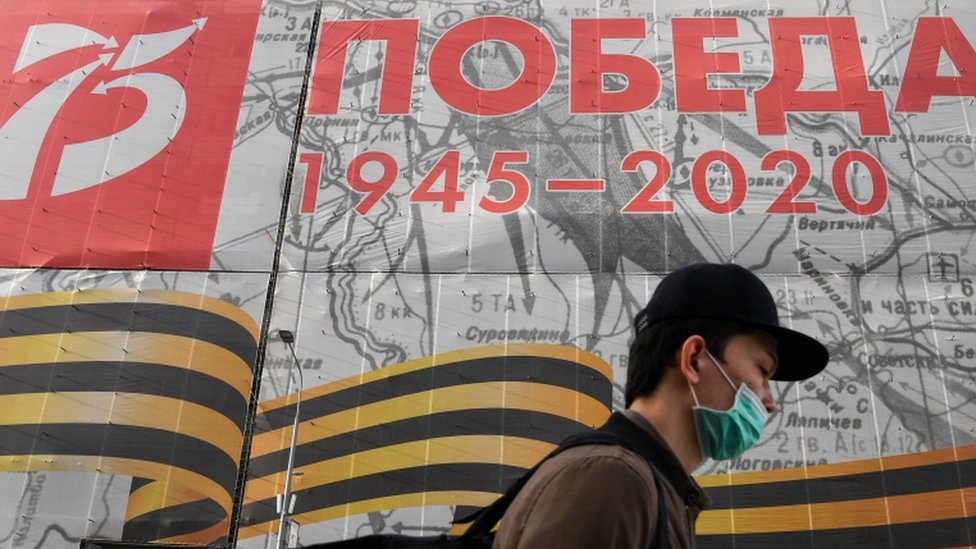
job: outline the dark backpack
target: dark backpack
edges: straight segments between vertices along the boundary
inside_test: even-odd
[[[501,496],[491,504],[473,515],[456,521],[462,524],[474,521],[460,537],[444,534],[433,536],[413,536],[397,534],[379,534],[341,541],[305,546],[314,549],[394,549],[403,548],[426,549],[490,549],[494,539],[493,529],[530,478],[546,460],[570,448],[597,444],[622,446],[645,458],[653,472],[655,460],[651,447],[632,436],[633,428],[629,420],[619,414],[614,414],[604,426],[596,430],[570,436],[534,467],[523,475]],[[662,498],[658,506],[657,527],[649,549],[670,549],[670,542],[667,533],[669,524]],[[658,493],[662,492],[661,484],[655,473],[654,480]]]

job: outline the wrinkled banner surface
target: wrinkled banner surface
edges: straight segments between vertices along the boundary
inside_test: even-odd
[[[4,5],[0,53],[0,547],[76,547],[85,539],[228,544],[257,549],[275,541],[296,403],[302,399],[295,463],[292,534],[301,545],[384,532],[427,534],[449,531],[452,518],[488,502],[565,435],[599,423],[621,405],[631,322],[665,273],[690,262],[735,262],[755,271],[771,289],[786,324],[820,338],[831,351],[831,365],[816,379],[773,387],[779,407],[759,444],[739,459],[707,463],[696,473],[716,504],[697,523],[701,547],[971,546],[976,535],[976,298],[973,238],[976,233],[976,148],[969,118],[976,115],[976,11],[966,4],[854,0],[846,2],[535,0],[318,2],[314,0],[50,1]],[[277,330],[295,332],[297,364]]]

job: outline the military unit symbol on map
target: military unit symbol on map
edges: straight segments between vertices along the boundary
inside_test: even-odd
[[[934,253],[928,255],[928,278],[930,282],[958,282],[960,278],[958,254]]]

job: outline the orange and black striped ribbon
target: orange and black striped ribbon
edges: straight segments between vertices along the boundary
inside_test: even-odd
[[[482,506],[492,501],[512,481],[567,435],[602,424],[609,415],[612,390],[610,366],[596,356],[573,348],[537,344],[514,344],[450,352],[407,362],[304,391],[295,463],[294,491],[297,497],[292,518],[304,525],[353,514],[427,505]],[[253,445],[240,534],[241,539],[278,531],[275,495],[282,492],[294,411],[293,396],[264,403]]]
[[[252,318],[232,304],[200,295],[162,290],[90,290],[36,294],[0,299],[0,471],[61,471],[102,472],[133,477],[122,537],[128,540],[169,540],[207,543],[227,537],[252,377],[258,331]]]
[[[811,467],[703,477],[699,479],[713,500],[713,508],[703,513],[697,522],[698,546],[705,548],[744,547],[890,547],[911,549],[969,547],[976,544],[976,445],[925,452]]]

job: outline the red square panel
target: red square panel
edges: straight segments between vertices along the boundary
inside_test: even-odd
[[[260,8],[260,0],[193,1],[63,0],[23,2],[5,13],[0,26],[0,266],[202,269],[209,268],[215,230]]]

